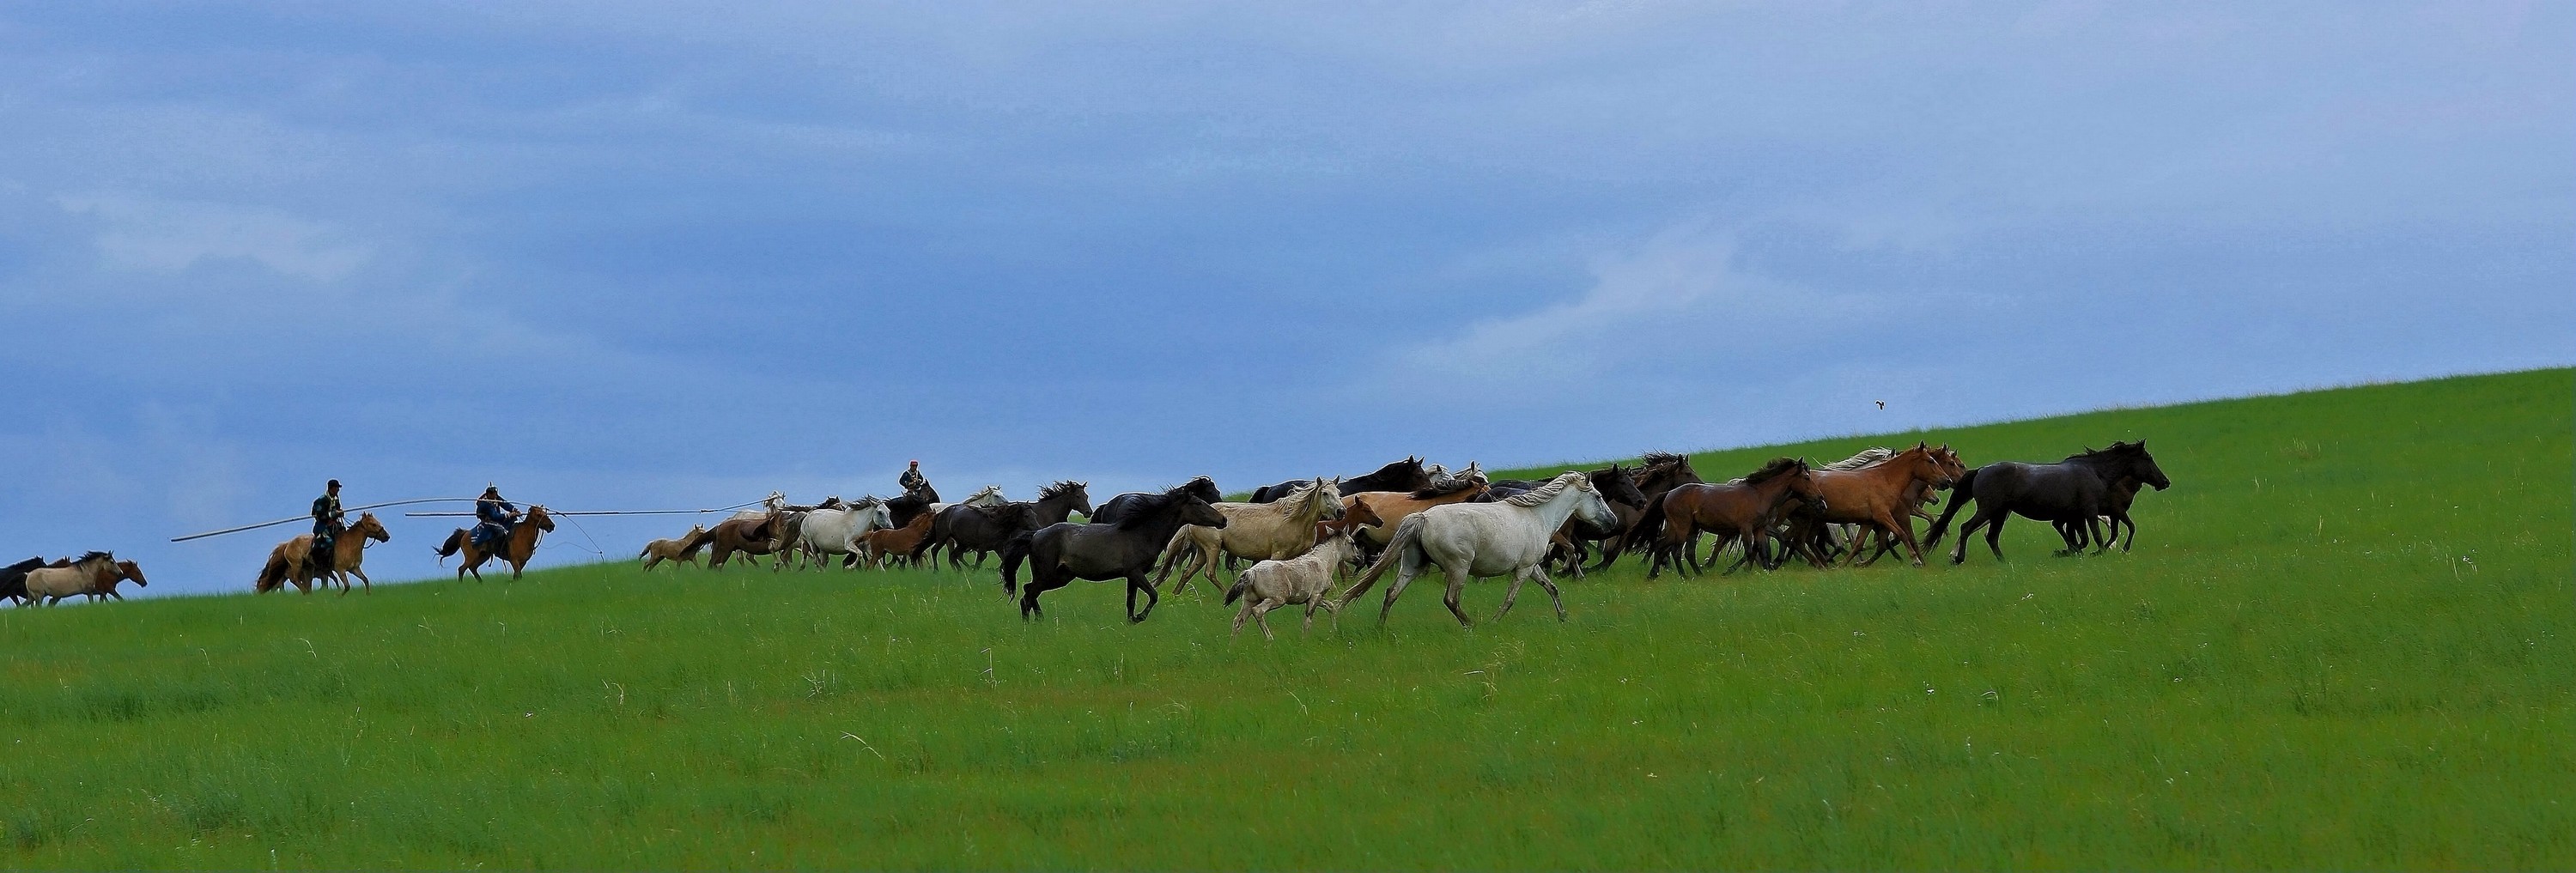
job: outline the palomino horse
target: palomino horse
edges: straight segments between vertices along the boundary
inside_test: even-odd
[[[1429,565],[1437,565],[1449,582],[1444,602],[1464,628],[1473,624],[1460,607],[1460,597],[1468,579],[1510,575],[1513,581],[1496,616],[1497,621],[1509,612],[1524,582],[1534,579],[1549,593],[1561,622],[1567,617],[1559,592],[1543,567],[1554,536],[1569,518],[1578,517],[1593,525],[1607,527],[1617,520],[1605,501],[1583,472],[1568,470],[1543,487],[1492,503],[1461,503],[1426,508],[1399,523],[1386,551],[1340,600],[1345,604],[1366,592],[1394,564],[1399,573],[1385,595],[1380,620],[1382,625],[1402,591]]]
[[[668,561],[675,564],[695,564],[698,545],[704,544],[699,538],[705,531],[704,525],[693,525],[682,537],[673,539],[657,539],[649,541],[638,554],[644,569],[649,570],[661,563]]]
[[[1830,560],[1810,543],[1812,538],[1794,529],[1801,525],[1856,523],[1873,528],[1880,537],[1896,537],[1908,548],[1913,565],[1923,564],[1923,550],[1911,526],[1918,495],[1930,493],[1916,488],[1918,484],[1930,489],[1949,488],[1959,475],[1954,461],[1945,463],[1942,451],[1920,442],[1878,462],[1850,470],[1813,472],[1813,478],[1825,502],[1818,509],[1794,512],[1792,539],[1819,568]],[[1845,559],[1847,564],[1860,565],[1863,549],[1856,544]]]
[[[25,583],[28,596],[49,606],[57,605],[64,598],[83,595],[92,602],[103,596],[122,601],[122,596],[116,590],[117,582],[130,579],[142,587],[149,584],[133,561],[118,561],[110,552],[91,551],[61,567],[45,566],[27,571]]]
[[[1278,500],[1267,504],[1219,502],[1210,505],[1228,520],[1222,528],[1185,526],[1176,533],[1164,551],[1155,584],[1159,589],[1176,565],[1187,561],[1173,593],[1178,594],[1194,575],[1204,573],[1211,584],[1216,583],[1216,566],[1221,555],[1258,561],[1294,558],[1315,546],[1315,524],[1342,516],[1337,481],[1320,478]]]
[[[291,583],[304,593],[311,593],[311,583],[319,579],[326,589],[336,577],[344,596],[351,590],[346,575],[354,573],[371,592],[372,585],[362,568],[365,547],[370,542],[389,542],[389,533],[373,513],[363,513],[355,524],[348,527],[333,543],[330,566],[317,568],[308,566],[307,560],[313,540],[311,534],[297,536],[275,547],[254,583],[254,592],[265,593],[279,589]]]
[[[436,550],[442,564],[446,557],[462,554],[457,575],[459,582],[470,572],[480,581],[479,565],[496,557],[511,566],[513,580],[521,577],[525,565],[532,559],[543,533],[556,529],[547,510],[542,505],[531,505],[496,552],[485,552],[483,547],[475,543],[468,529],[458,528]]]
[[[1116,524],[1057,523],[1011,541],[1002,551],[1002,574],[1006,592],[1017,588],[1024,620],[1043,618],[1038,598],[1044,592],[1067,586],[1074,578],[1101,581],[1124,579],[1127,583],[1127,609],[1131,623],[1144,621],[1159,600],[1159,594],[1147,579],[1157,557],[1182,525],[1192,524],[1223,528],[1228,519],[1182,486],[1139,505],[1133,514]],[[1017,587],[1016,573],[1024,559],[1030,564],[1031,579],[1026,587]],[[1134,601],[1139,590],[1149,597],[1143,611],[1139,612]]]
[[[1676,559],[1694,552],[1697,535],[1705,530],[1718,536],[1711,556],[1721,553],[1731,542],[1743,541],[1746,561],[1759,555],[1771,529],[1793,503],[1802,502],[1814,507],[1822,503],[1808,464],[1799,458],[1778,457],[1745,478],[1723,484],[1687,483],[1671,490],[1661,499],[1665,528],[1650,561],[1648,579],[1657,576],[1668,560],[1686,576],[1697,561]],[[1776,565],[1767,560],[1761,563],[1767,569]]]
[[[2003,523],[2014,513],[2037,520],[2086,522],[2105,513],[2113,485],[2124,477],[2134,478],[2160,491],[2172,485],[2141,442],[2115,443],[2103,450],[2089,450],[2053,464],[1998,462],[1972,470],[1960,478],[1950,503],[1927,537],[1935,546],[1954,515],[1972,499],[1978,510],[1961,529],[1951,562],[1963,563],[1970,534],[1981,526],[1987,527],[1987,542],[1997,559],[2002,560],[1999,543]]]

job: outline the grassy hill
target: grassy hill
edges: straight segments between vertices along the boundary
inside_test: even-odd
[[[621,564],[533,574],[518,583],[392,585],[367,595],[178,598],[0,616],[0,866],[17,867],[1610,867],[2030,867],[2567,868],[2576,865],[2576,517],[2576,371],[2552,370],[2073,416],[1938,432],[1970,461],[2058,458],[2084,445],[2143,436],[2177,485],[2140,498],[2135,553],[2053,559],[2053,534],[2022,520],[2006,538],[2011,562],[1774,573],[1645,582],[1633,566],[1565,585],[1572,622],[1556,623],[1542,602],[1464,633],[1418,585],[1383,632],[1357,607],[1339,633],[1228,638],[1229,610],[1191,593],[1130,628],[1116,586],[1077,586],[1050,596],[1048,622],[1024,626],[985,575],[638,571]],[[1913,434],[1703,454],[1701,472],[1731,475],[1781,451],[1827,459]],[[1490,616],[1500,586],[1471,586],[1470,608]]]

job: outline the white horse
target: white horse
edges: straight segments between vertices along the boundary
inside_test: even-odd
[[[1246,600],[1233,622],[1233,632],[1239,634],[1247,618],[1257,621],[1266,639],[1274,638],[1265,613],[1281,606],[1303,604],[1305,608],[1303,630],[1310,630],[1316,608],[1330,610],[1337,633],[1340,605],[1328,596],[1337,571],[1358,556],[1358,547],[1348,529],[1334,530],[1296,558],[1263,560],[1244,571],[1227,593],[1226,603]]]
[[[1435,506],[1407,516],[1397,527],[1386,552],[1341,600],[1345,604],[1368,590],[1391,565],[1399,566],[1398,576],[1385,595],[1380,620],[1383,624],[1398,596],[1429,565],[1437,565],[1449,581],[1444,603],[1464,627],[1473,625],[1459,605],[1466,580],[1510,575],[1513,580],[1496,620],[1509,612],[1524,582],[1534,578],[1549,593],[1561,622],[1567,617],[1559,591],[1542,567],[1555,535],[1570,517],[1579,517],[1597,527],[1615,525],[1616,516],[1584,473],[1569,470],[1536,489],[1492,503],[1464,503]]]
[[[869,531],[891,527],[891,516],[882,499],[871,496],[841,508],[812,510],[803,514],[802,522],[796,528],[797,541],[792,545],[811,560],[822,562],[825,555],[848,555],[856,552],[860,537]]]
[[[929,504],[925,511],[929,514],[935,516],[951,505],[984,506],[1000,506],[1010,502],[1003,493],[1002,486],[995,484],[989,484],[979,489],[963,500],[955,504],[943,502]]]

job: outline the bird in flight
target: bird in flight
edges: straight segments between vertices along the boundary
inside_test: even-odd
[[[1878,400],[1873,402],[1875,402],[1878,409],[1884,410],[1887,404],[1882,400]]]

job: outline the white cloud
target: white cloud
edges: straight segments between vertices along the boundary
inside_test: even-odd
[[[1462,335],[1416,347],[1405,353],[1406,363],[1423,371],[1486,380],[1564,380],[1592,376],[1654,355],[1662,341],[1694,334],[1707,335],[1762,317],[1825,305],[1824,297],[1812,291],[1745,272],[1738,267],[1733,234],[1696,222],[1669,228],[1631,250],[1597,259],[1593,266],[1594,283],[1579,298],[1520,315],[1477,321]]]
[[[168,200],[125,194],[60,195],[53,200],[63,210],[95,219],[102,225],[93,242],[107,265],[113,268],[175,274],[208,259],[240,259],[254,262],[280,274],[322,283],[337,281],[367,263],[374,253],[370,246],[350,241],[330,226],[267,207]]]

